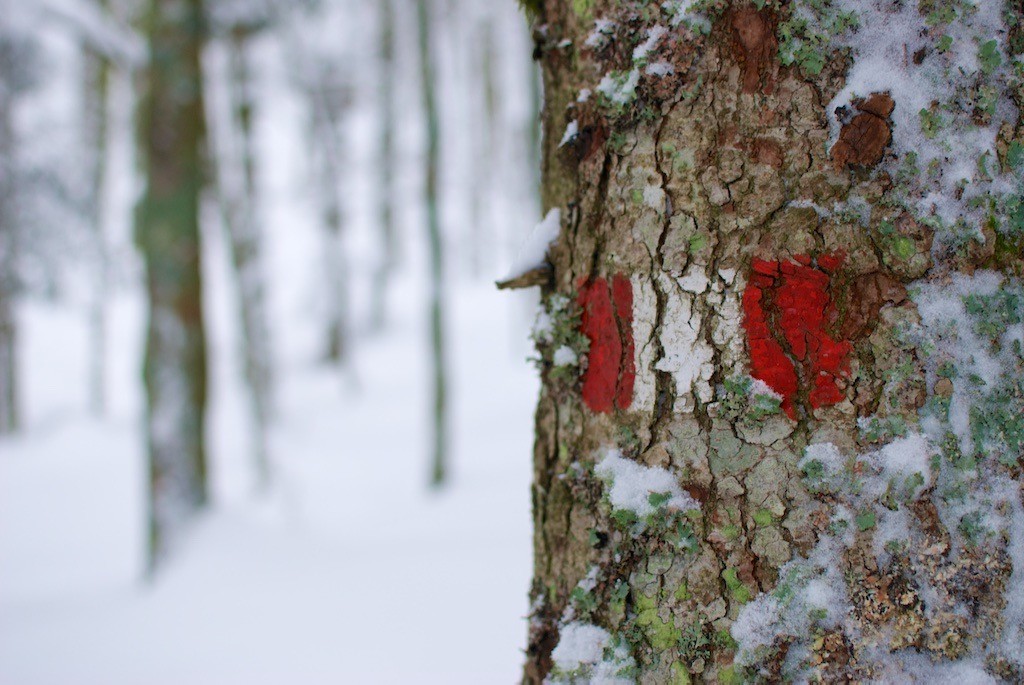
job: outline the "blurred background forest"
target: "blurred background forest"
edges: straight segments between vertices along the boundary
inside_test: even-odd
[[[519,676],[531,562],[529,492],[535,374],[526,361],[535,304],[530,294],[495,290],[538,219],[540,86],[528,24],[510,0],[0,0],[0,684],[510,683]]]

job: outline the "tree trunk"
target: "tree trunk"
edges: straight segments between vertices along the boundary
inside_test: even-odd
[[[106,374],[107,320],[107,301],[109,294],[109,254],[104,214],[109,130],[108,126],[111,66],[108,58],[87,47],[85,51],[84,115],[85,141],[90,159],[90,171],[91,181],[88,198],[88,219],[92,230],[95,249],[94,288],[88,311],[89,339],[89,407],[94,416],[102,417],[106,411],[107,401]],[[107,2],[99,0],[98,5],[102,10],[107,10]]]
[[[14,433],[19,427],[19,397],[17,380],[17,325],[15,307],[15,300],[19,285],[17,256],[19,244],[17,214],[14,204],[16,200],[16,175],[14,115],[14,93],[12,88],[0,88],[0,435]],[[13,41],[8,36],[0,34],[0,47],[4,48],[4,54],[0,56],[0,74],[8,81],[14,81],[19,66],[11,55]]]
[[[485,14],[468,33],[472,35],[475,61],[479,66],[479,71],[472,74],[480,92],[473,100],[472,110],[476,115],[477,125],[473,151],[473,162],[471,188],[470,234],[468,238],[470,249],[470,272],[476,278],[490,269],[501,230],[496,223],[499,218],[493,210],[495,183],[495,177],[500,178],[496,133],[499,128],[498,115],[498,79],[495,55],[495,39],[492,18]]]
[[[17,315],[14,304],[20,285],[17,256],[20,242],[17,207],[18,190],[17,148],[14,125],[14,103],[21,87],[26,86],[23,71],[32,67],[31,62],[22,64],[19,48],[24,48],[16,33],[0,32],[0,435],[15,432],[20,427],[17,358]]]
[[[149,308],[144,371],[147,402],[146,421],[150,481],[148,571],[152,572],[172,541],[173,534],[207,502],[204,414],[208,389],[201,285],[200,202],[204,183],[203,152],[205,133],[200,61],[204,30],[201,0],[151,0],[147,22],[150,62],[140,108],[140,136],[145,162],[146,189],[137,214],[136,237],[144,257]]]
[[[344,226],[345,222],[342,194],[346,154],[343,132],[343,119],[351,103],[350,85],[346,82],[340,81],[330,60],[315,57],[314,76],[308,86],[307,95],[312,113],[311,140],[314,155],[320,166],[315,175],[319,184],[318,199],[325,229],[324,269],[327,297],[326,360],[335,364],[347,362],[350,330],[349,269],[345,244]]]
[[[1024,453],[1024,255],[1024,132],[1017,112],[1024,102],[1017,56],[1024,48],[1024,6],[961,13],[932,2],[634,2],[606,0],[535,1],[545,85],[543,207],[561,209],[562,228],[548,253],[553,273],[535,329],[543,383],[537,414],[533,495],[535,564],[525,682],[692,682],[1024,680],[1024,509],[1020,495]]]
[[[380,167],[380,185],[378,189],[378,211],[381,248],[381,256],[373,275],[370,329],[379,332],[386,324],[388,291],[397,260],[397,248],[395,218],[395,166],[396,99],[397,95],[395,42],[396,22],[394,0],[380,0],[380,36],[379,40],[380,58],[380,71],[378,87],[380,112],[380,135],[378,155]]]
[[[228,39],[231,118],[235,135],[223,131],[225,138],[234,142],[214,164],[218,167],[219,189],[231,251],[239,302],[244,376],[248,387],[255,432],[253,442],[258,489],[265,490],[269,487],[271,478],[267,435],[272,413],[272,357],[266,309],[265,278],[262,261],[262,228],[256,184],[256,155],[253,125],[255,104],[250,59],[250,40],[254,29],[241,26],[232,28]]]
[[[435,92],[436,84],[436,56],[432,36],[432,21],[428,0],[417,0],[418,43],[421,73],[421,85],[426,128],[425,183],[424,195],[428,244],[430,347],[432,371],[432,424],[433,434],[430,483],[434,488],[443,485],[447,477],[447,377],[444,339],[442,237],[439,202],[440,124]]]

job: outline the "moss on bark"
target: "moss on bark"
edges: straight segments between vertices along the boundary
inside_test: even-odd
[[[617,319],[622,350],[633,346],[634,391],[628,408],[595,413],[581,394],[581,384],[597,363],[594,339],[576,382],[552,362],[552,346],[539,341],[543,386],[536,417],[533,600],[524,683],[585,681],[603,668],[638,683],[773,681],[798,675],[830,681],[863,680],[924,668],[913,660],[922,653],[941,667],[960,660],[1005,680],[1022,677],[1011,647],[1007,588],[1021,572],[1010,559],[1020,536],[1020,447],[1005,437],[1016,430],[993,402],[972,421],[1003,435],[985,467],[990,483],[952,478],[958,456],[934,439],[962,385],[938,383],[945,338],[921,322],[919,293],[985,268],[1019,276],[1023,261],[1014,235],[983,228],[959,248],[935,241],[935,225],[914,210],[887,139],[892,124],[877,103],[860,102],[873,118],[870,154],[836,157],[827,104],[843,89],[852,56],[821,43],[822,60],[793,50],[794,3],[699,1],[697,13],[672,24],[688,3],[621,2],[548,0],[540,8],[535,32],[545,76],[543,205],[562,208],[563,231],[549,253],[554,279],[543,295],[577,301],[583,284],[624,274],[632,286],[632,320]],[[610,486],[593,472],[608,448],[647,468],[667,469],[700,508],[625,517],[610,501]],[[606,630],[603,657],[587,662],[558,656],[561,633],[579,623]],[[998,500],[1005,525],[973,535],[955,496],[982,509]],[[897,471],[885,449],[912,448],[897,441],[926,433],[927,457],[909,471]],[[757,346],[772,346],[776,366],[794,379],[792,393],[756,385],[779,369],[756,364]],[[803,604],[811,588],[828,586],[845,610]],[[758,613],[771,634],[753,642],[746,627]],[[1011,377],[1019,352],[993,351]],[[1009,7],[1004,22],[1020,22],[1020,7]],[[1001,292],[1015,288],[1012,278],[992,287]],[[833,370],[822,349],[842,357]],[[834,460],[811,458],[827,447]],[[653,41],[656,25],[673,27]]]

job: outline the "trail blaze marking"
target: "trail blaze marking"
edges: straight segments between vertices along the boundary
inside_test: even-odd
[[[850,341],[835,340],[824,330],[836,313],[829,291],[830,275],[843,263],[842,255],[821,255],[813,267],[811,257],[799,255],[792,261],[753,260],[751,277],[743,296],[744,320],[751,360],[751,375],[763,381],[783,397],[782,408],[790,418],[796,418],[795,402],[805,388],[807,403],[813,408],[836,404],[845,396],[837,381],[849,368],[848,356],[852,348]]]
[[[599,277],[580,282],[577,301],[582,309],[581,329],[590,341],[587,368],[582,377],[582,396],[588,407],[596,413],[627,409],[631,405],[635,378],[634,345],[632,329],[632,284],[625,276],[618,274],[613,277],[610,285],[605,278]]]

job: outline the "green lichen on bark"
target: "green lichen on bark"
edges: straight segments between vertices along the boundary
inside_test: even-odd
[[[557,669],[559,637],[569,626],[599,625],[632,660],[621,677],[638,682],[774,682],[786,677],[863,680],[961,661],[1007,681],[1022,676],[1009,642],[985,637],[1009,634],[1008,588],[1019,581],[1010,554],[1020,502],[1020,449],[1013,408],[1021,389],[1010,382],[980,389],[952,373],[919,310],[920,284],[940,286],[962,272],[992,269],[1019,276],[1023,261],[1011,233],[986,221],[961,234],[934,216],[921,215],[911,158],[896,159],[884,136],[900,134],[885,116],[860,124],[880,141],[878,158],[853,148],[847,163],[836,158],[828,105],[842,89],[854,56],[829,41],[854,29],[841,3],[816,3],[833,19],[800,25],[802,2],[704,2],[683,21],[689,3],[593,0],[584,12],[568,0],[548,3],[538,36],[545,74],[544,204],[562,209],[567,219],[550,255],[555,277],[546,295],[573,298],[580,279],[626,274],[632,282],[637,382],[629,409],[596,415],[546,364],[536,422],[534,502],[535,577],[525,682],[541,682]],[[754,258],[783,261],[803,257],[843,256],[827,287],[834,310],[827,333],[850,344],[849,367],[840,381],[841,401],[816,408],[807,395],[813,379],[802,377],[792,420],[769,395],[753,396],[749,347],[743,328],[742,300]],[[701,507],[656,526],[608,505],[608,483],[594,475],[594,467],[609,446],[643,467],[667,469]],[[1018,309],[1001,295],[1018,287],[1009,278],[992,287],[998,302],[974,303],[995,332],[1015,325]],[[895,471],[884,450],[927,434],[931,460],[917,470]],[[969,416],[971,450],[947,410],[960,395],[989,398],[976,417]],[[848,612],[838,616],[810,600],[826,578]],[[755,647],[735,622],[747,626],[761,611],[774,631]],[[830,444],[849,473],[804,456]],[[1003,51],[979,85],[991,85],[1011,58]],[[1011,170],[1011,143],[1005,141],[996,164]],[[597,569],[581,612],[579,584]],[[563,146],[561,133],[574,120],[580,134]],[[1019,140],[1019,120],[999,140]],[[1001,219],[1010,214],[998,201],[991,210]],[[1020,19],[1022,8],[1008,5],[1008,17]],[[982,472],[1001,485],[982,486]],[[854,125],[853,111],[838,126]]]

